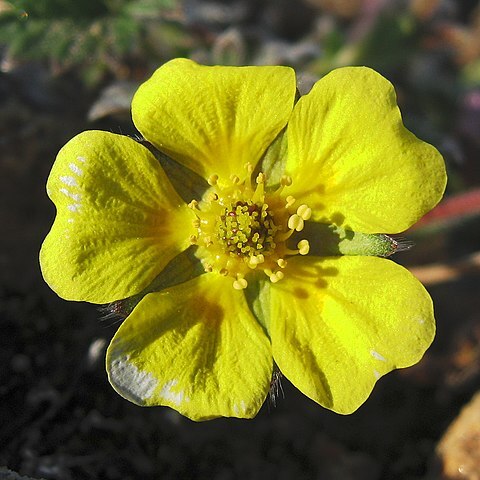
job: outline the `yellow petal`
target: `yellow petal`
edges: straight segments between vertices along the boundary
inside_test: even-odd
[[[288,158],[285,171],[294,181],[289,193],[313,209],[313,219],[325,223],[334,223],[347,229],[367,233],[397,233],[405,230],[436,205],[442,197],[446,182],[445,166],[442,157],[434,147],[418,139],[403,126],[393,87],[385,78],[367,67],[347,67],[335,70],[317,82],[310,93],[300,99],[295,108],[288,126]]]
[[[110,381],[118,393],[134,403],[147,406],[158,405],[169,406],[193,420],[204,420],[220,416],[248,418],[255,416],[263,403],[268,391],[272,372],[272,358],[270,344],[265,334],[250,312],[243,293],[233,288],[231,279],[214,274],[205,274],[195,279],[162,292],[149,294],[144,298],[121,326],[111,343],[107,353],[107,367]]]
[[[169,261],[188,246],[189,231],[192,227],[193,214],[175,192],[157,161],[148,150],[130,138],[99,131],[88,131],[77,136],[64,146],[58,155],[47,182],[47,192],[57,209],[57,214],[52,228],[42,245],[40,260],[43,275],[46,281],[57,294],[65,299],[104,303],[124,298],[140,292],[159,274]]]
[[[227,180],[232,174],[239,176],[246,173],[245,166],[248,162],[254,166],[275,137],[286,124],[292,111],[295,94],[295,72],[287,67],[253,67],[201,66],[187,59],[175,59],[160,67],[150,79],[139,88],[132,102],[132,114],[136,126],[147,139],[162,151],[207,179],[214,173]]]
[[[391,370],[409,366],[419,361],[433,340],[435,328],[431,299],[421,284],[405,269],[389,260],[373,257],[329,257],[322,259],[313,257],[290,259],[284,280],[270,286],[270,331],[274,359],[285,376],[303,393],[325,407],[343,414],[352,413],[367,399],[376,381]]]

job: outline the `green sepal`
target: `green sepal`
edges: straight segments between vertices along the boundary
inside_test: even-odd
[[[141,140],[140,143],[150,150],[150,151],[157,159],[166,173],[170,181],[179,195],[187,204],[194,199],[200,200],[203,195],[210,187],[205,179],[193,171],[174,160],[162,152],[161,152],[146,140]]]
[[[263,272],[253,272],[249,278],[247,287],[244,291],[246,299],[251,311],[267,336],[269,336],[270,318],[270,301],[269,297],[270,291],[270,281],[268,280]]]
[[[382,234],[368,234],[350,231],[334,225],[330,225],[313,222],[306,222],[303,230],[295,235],[295,239],[307,238],[309,242],[310,249],[309,255],[320,256],[337,256],[341,255],[360,256],[369,256],[388,257],[397,251],[399,247],[398,242],[388,235]]]
[[[277,136],[267,149],[259,163],[259,170],[263,172],[266,176],[266,186],[271,187],[279,184],[284,172],[288,149],[286,129],[283,129]]]
[[[205,271],[200,261],[195,257],[194,253],[195,247],[192,246],[178,255],[168,263],[164,270],[158,275],[148,287],[138,294],[120,301],[114,303],[116,308],[120,310],[122,316],[128,316],[136,306],[147,294],[160,291],[165,289],[185,282],[205,273]]]

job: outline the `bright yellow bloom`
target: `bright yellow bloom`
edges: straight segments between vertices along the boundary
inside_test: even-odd
[[[60,151],[48,181],[48,194],[57,207],[56,220],[41,249],[40,262],[46,282],[64,299],[106,303],[130,297],[135,307],[116,333],[106,355],[110,382],[122,396],[140,405],[167,405],[196,421],[221,416],[254,417],[267,397],[275,364],[292,383],[317,403],[342,414],[353,412],[365,401],[377,380],[389,371],[417,363],[432,341],[435,328],[431,298],[419,282],[404,268],[380,256],[393,253],[396,243],[383,233],[403,232],[439,202],[446,184],[444,162],[435,148],[419,140],[403,126],[392,85],[376,72],[364,67],[341,68],[327,75],[296,103],[295,73],[288,67],[206,67],[181,58],[164,64],[136,93],[131,110],[137,130],[164,156],[152,154],[153,148],[129,138],[100,131],[87,131],[74,138]]]

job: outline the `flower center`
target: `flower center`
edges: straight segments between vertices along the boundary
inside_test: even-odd
[[[283,177],[279,187],[273,191],[265,191],[265,174],[259,173],[254,183],[247,179],[242,182],[238,176],[233,176],[226,182],[220,183],[217,175],[213,175],[208,179],[211,187],[200,201],[193,200],[189,205],[194,211],[197,217],[194,224],[197,234],[190,237],[191,243],[197,245],[196,256],[201,260],[206,272],[215,272],[232,278],[234,289],[245,289],[248,284],[246,277],[254,270],[262,270],[274,284],[282,279],[287,262],[286,257],[299,254],[306,255],[309,250],[308,240],[300,240],[295,251],[289,248],[286,243],[294,231],[301,231],[311,215],[311,209],[305,204],[295,207],[296,200],[291,196],[285,196],[284,190],[292,184],[290,177]],[[248,164],[247,170],[250,179],[252,169]]]
[[[273,215],[266,204],[255,203],[251,200],[239,201],[229,207],[225,208],[225,212],[217,222],[219,234],[219,239],[224,243],[226,253],[232,253],[240,257],[249,257],[256,256],[260,254],[270,254],[275,248],[274,236],[278,228],[275,224],[273,219]]]

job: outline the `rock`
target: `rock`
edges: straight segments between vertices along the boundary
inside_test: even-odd
[[[450,425],[437,446],[436,453],[439,464],[440,472],[435,472],[433,478],[441,478],[447,480],[480,480],[480,392],[478,392],[469,403],[462,410],[459,416]]]
[[[130,112],[132,99],[135,92],[138,88],[138,83],[131,81],[117,81],[106,87],[101,93],[100,96],[91,107],[88,113],[88,120],[92,122],[110,116],[129,116]]]
[[[36,479],[32,477],[20,475],[17,473],[4,467],[0,467],[0,480],[44,480],[42,479]]]

